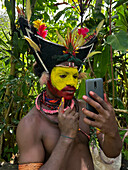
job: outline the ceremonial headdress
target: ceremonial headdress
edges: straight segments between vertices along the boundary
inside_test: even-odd
[[[23,17],[20,17],[19,19],[20,27],[26,39],[29,43],[30,47],[33,52],[35,58],[40,68],[40,70],[41,74],[44,70],[45,71],[50,73],[53,67],[54,67],[59,64],[67,61],[68,62],[74,63],[78,68],[79,71],[81,68],[82,63],[83,65],[84,60],[91,51],[93,48],[97,38],[96,37],[96,32],[91,35],[87,37],[89,38],[84,39],[82,34],[80,35],[77,34],[77,29],[74,29],[74,31],[70,31],[68,30],[66,38],[66,40],[63,39],[59,33],[57,33],[60,40],[61,40],[62,44],[62,45],[55,43],[54,43],[43,38],[39,35],[38,35],[36,30],[33,26],[29,25],[27,20]]]

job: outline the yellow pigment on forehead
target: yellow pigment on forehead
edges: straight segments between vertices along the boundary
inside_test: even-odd
[[[51,76],[51,81],[52,85],[60,91],[61,90],[68,85],[73,86],[76,88],[77,87],[78,79],[78,72],[77,68],[67,67],[61,67],[57,66],[59,67],[55,67],[52,69]]]

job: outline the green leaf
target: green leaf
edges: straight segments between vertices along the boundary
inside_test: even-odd
[[[2,31],[5,37],[8,42],[10,41],[7,35],[3,29],[2,27]]]
[[[120,32],[114,35],[111,35],[107,37],[107,43],[113,46],[111,47],[116,50],[123,51],[125,52],[128,48],[128,33],[127,33],[122,30],[120,30]]]
[[[4,40],[0,38],[0,46],[2,46],[9,50],[9,46],[3,41]]]
[[[94,72],[97,78],[98,77],[104,77],[108,69],[108,67],[110,64],[110,47],[111,46],[107,45],[101,54],[99,54],[95,55],[94,60]]]
[[[121,12],[119,12],[117,13],[119,17],[116,21],[116,27],[122,29],[120,30],[125,30],[123,31],[127,32],[128,25],[127,18],[126,19],[127,15],[125,15],[124,11],[122,12],[121,9],[122,10],[122,8],[120,8],[120,9]],[[123,7],[123,9],[123,11],[124,9]]]
[[[82,96],[85,95],[85,79],[82,79],[79,89],[78,97],[76,98],[81,99],[82,99]]]
[[[119,0],[115,6],[112,8],[115,8],[121,6],[123,4],[128,2],[128,0]]]
[[[8,15],[10,19],[10,21],[14,21],[13,20],[12,12],[11,1],[7,0],[5,0],[5,7],[6,5]]]
[[[72,8],[73,7],[66,7],[65,9],[60,11],[56,14],[54,18],[55,20],[56,23],[62,15],[65,14],[66,11]]]
[[[105,0],[105,1],[108,6],[110,4],[110,0]]]
[[[4,133],[5,129],[0,129],[0,136]]]
[[[103,20],[105,19],[105,17],[102,13],[98,12],[99,13],[94,13],[93,17],[96,19]]]
[[[20,38],[18,41],[18,46],[20,49],[22,51],[25,41],[24,39]]]
[[[25,96],[29,95],[28,94],[28,89],[26,83],[24,82],[22,86],[22,91]]]
[[[18,120],[14,118],[13,117],[12,122],[17,125],[18,125],[19,121],[20,120]]]

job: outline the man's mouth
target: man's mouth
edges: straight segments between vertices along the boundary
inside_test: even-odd
[[[70,94],[73,94],[75,91],[76,90],[75,87],[69,87],[71,86],[68,87],[67,85],[66,87],[62,89],[62,91]]]
[[[66,93],[70,93],[71,94],[75,92],[72,90],[65,90]]]

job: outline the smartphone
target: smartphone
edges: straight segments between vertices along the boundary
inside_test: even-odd
[[[103,99],[104,99],[103,88],[103,79],[101,78],[96,78],[94,79],[90,79],[86,80],[86,96],[87,96],[94,100],[89,94],[90,91],[93,91],[94,92]],[[98,114],[97,110],[87,103],[86,104],[86,109],[97,114]],[[94,120],[94,119],[88,117],[89,119]]]

